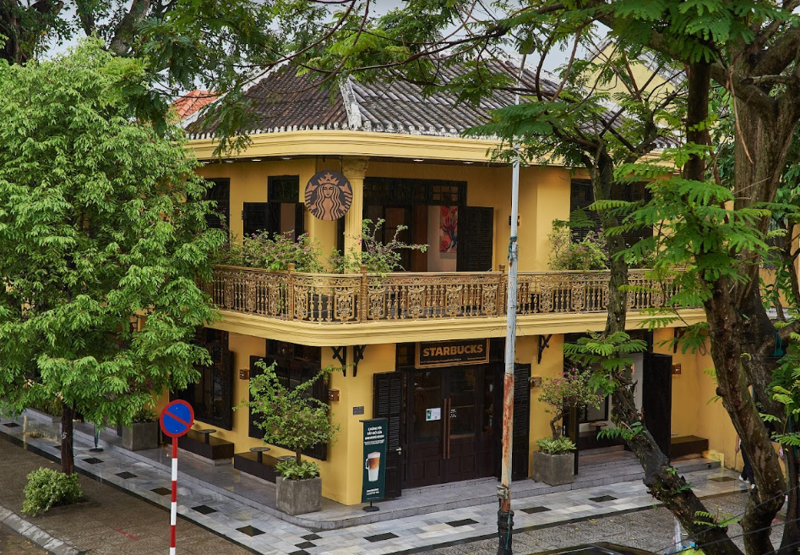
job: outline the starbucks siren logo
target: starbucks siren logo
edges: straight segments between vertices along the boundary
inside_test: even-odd
[[[341,218],[349,209],[352,203],[353,194],[351,185],[345,176],[335,171],[323,171],[315,174],[309,181],[305,190],[305,204],[310,213],[316,218],[325,221],[332,221]]]

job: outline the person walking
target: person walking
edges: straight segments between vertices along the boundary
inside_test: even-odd
[[[743,463],[743,468],[739,478],[740,481],[749,483],[751,489],[755,488],[755,482],[754,473],[748,457],[744,450],[742,448],[742,443],[740,437],[737,435],[735,451],[736,453],[741,452]]]

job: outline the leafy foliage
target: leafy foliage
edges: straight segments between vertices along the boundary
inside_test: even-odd
[[[249,386],[250,401],[242,401],[236,408],[249,408],[251,415],[255,416],[256,426],[264,432],[264,442],[283,446],[295,452],[297,465],[301,464],[301,451],[318,445],[333,442],[340,427],[336,424],[331,423],[328,405],[310,396],[311,389],[317,380],[326,380],[335,369],[330,367],[323,370],[313,378],[289,390],[281,384],[275,370],[275,364],[268,366],[260,360],[257,364],[264,372],[251,378]],[[293,465],[288,471],[293,472],[301,472]]]
[[[575,444],[568,437],[560,436],[562,437],[552,438],[547,437],[536,440],[536,444],[540,451],[547,454],[554,455],[566,454],[575,450],[576,448]]]
[[[209,361],[207,352],[191,343],[197,326],[215,319],[215,313],[195,280],[210,278],[209,256],[223,241],[221,233],[204,231],[208,204],[202,200],[207,185],[194,174],[195,162],[184,152],[182,130],[171,125],[160,135],[153,126],[135,120],[124,91],[147,83],[141,63],[113,57],[96,41],[86,41],[66,55],[47,62],[12,67],[0,61],[0,203],[0,303],[0,394],[16,409],[59,400],[93,422],[114,421],[129,423],[138,410],[151,405],[153,392],[183,388],[196,377],[195,364]],[[130,326],[136,314],[143,319],[140,327]]]
[[[361,251],[356,251],[354,247],[347,253],[343,254],[336,250],[331,254],[330,263],[336,273],[359,273],[362,265],[366,266],[368,272],[384,275],[399,270],[403,270],[401,251],[406,250],[426,252],[429,245],[413,244],[407,244],[398,237],[408,226],[398,225],[391,240],[385,243],[377,237],[386,220],[380,219],[374,223],[366,218],[362,222],[362,231],[361,236],[356,238],[361,240]]]
[[[572,368],[558,377],[544,380],[542,387],[542,392],[538,398],[539,401],[548,405],[545,411],[553,416],[550,423],[553,439],[561,437],[560,431],[556,424],[572,408],[580,410],[590,406],[595,408],[599,407],[603,399],[602,395],[597,394],[595,388],[590,386],[590,372]]]
[[[36,516],[42,513],[49,511],[52,507],[72,504],[78,502],[82,496],[82,491],[78,483],[78,474],[67,475],[50,468],[42,467],[28,474],[24,490],[25,498],[23,502],[23,512],[32,516]]]
[[[289,264],[295,264],[295,271],[306,272],[320,272],[324,269],[320,263],[321,258],[319,243],[307,234],[300,235],[295,242],[292,238],[292,232],[270,234],[264,231],[249,237],[244,237],[241,243],[232,242],[221,249],[216,258],[217,263],[238,266],[262,268],[271,271],[280,271],[287,270]]]
[[[602,270],[607,268],[608,257],[605,250],[605,244],[598,235],[591,231],[579,242],[573,242],[571,228],[556,220],[553,226],[553,231],[548,237],[551,248],[549,260],[550,269],[558,271],[569,270],[579,270],[583,271],[596,270]]]
[[[317,464],[312,461],[302,461],[298,463],[295,459],[278,462],[275,468],[277,474],[287,480],[303,480],[315,478],[319,476],[320,470]]]

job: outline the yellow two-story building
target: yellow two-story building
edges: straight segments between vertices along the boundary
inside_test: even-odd
[[[429,244],[428,251],[403,254],[404,271],[386,275],[273,272],[252,268],[218,267],[208,289],[222,317],[202,333],[215,364],[201,370],[201,382],[180,395],[193,404],[197,420],[243,452],[262,443],[247,411],[231,409],[248,397],[248,379],[259,359],[277,363],[278,375],[292,386],[327,366],[345,366],[314,394],[328,402],[340,430],[337,441],[308,453],[320,464],[324,496],[345,504],[360,503],[364,465],[361,420],[374,417],[389,418],[386,495],[399,496],[403,489],[497,475],[499,471],[501,390],[506,328],[506,261],[510,231],[511,168],[490,159],[497,141],[463,137],[460,132],[483,121],[489,109],[513,102],[513,96],[501,92],[478,107],[458,105],[443,92],[425,98],[415,85],[342,82],[331,91],[286,67],[263,75],[246,93],[256,113],[248,149],[224,159],[214,158],[213,126],[196,113],[185,120],[194,154],[205,164],[200,173],[215,184],[209,195],[226,215],[233,240],[259,231],[307,233],[325,250],[359,248],[362,219],[384,219],[386,240],[402,225],[405,242]],[[530,456],[535,440],[549,434],[548,417],[538,399],[540,379],[557,376],[565,366],[561,344],[589,331],[602,331],[606,317],[608,272],[552,272],[548,266],[552,222],[591,204],[591,189],[577,169],[556,164],[521,168],[520,182],[518,318],[516,352],[516,403],[514,425],[514,477],[530,476]],[[663,344],[681,332],[680,327],[644,330],[642,309],[662,306],[675,286],[648,282],[642,270],[633,270],[630,281],[652,287],[649,292],[630,293],[628,327],[650,345],[634,362],[638,401],[657,440],[679,456],[691,450],[722,453],[733,461],[734,435],[721,404],[708,402],[714,395],[714,380],[702,371],[713,366],[708,352],[683,353]],[[305,204],[305,187],[313,175],[325,170],[343,173],[352,188],[351,206],[342,218],[329,221],[316,218]],[[572,416],[580,453],[603,445],[594,432],[611,421],[608,401],[599,409]],[[702,310],[685,310],[675,327],[703,320]],[[443,218],[450,218],[445,238]],[[274,445],[272,454],[287,454]]]

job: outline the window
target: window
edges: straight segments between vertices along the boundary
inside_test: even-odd
[[[591,182],[584,180],[575,180],[571,181],[570,211],[571,215],[579,210],[583,212],[589,221],[589,226],[572,228],[572,242],[581,242],[590,231],[600,232],[601,226],[599,214],[589,208],[594,202],[594,194]],[[650,201],[651,195],[643,182],[626,185],[622,195],[622,199],[630,202],[639,201]],[[653,234],[653,227],[648,227],[629,231],[624,234],[626,245],[631,246],[640,240]]]
[[[242,218],[243,222],[243,236],[248,237],[264,231],[274,234],[292,233],[293,241],[304,232],[304,206],[299,200],[299,176],[269,176],[267,187],[267,202],[247,202],[243,204]]]
[[[209,351],[212,361],[209,366],[197,366],[196,368],[200,373],[200,378],[197,383],[189,385],[185,390],[175,393],[172,397],[185,400],[191,405],[194,411],[195,418],[209,424],[228,430],[232,430],[233,374],[233,354],[228,348],[228,332],[207,328],[202,328],[197,337],[197,343],[204,347]]]
[[[206,215],[206,220],[208,228],[223,229],[229,227],[230,217],[230,179],[214,179],[209,179],[213,184],[206,192],[206,200],[213,201],[216,203],[216,207],[212,209],[212,213]]]
[[[267,340],[267,355],[263,360],[269,365],[276,362],[275,372],[281,385],[290,390],[311,379],[321,371],[321,348],[294,344],[281,341]],[[306,396],[311,396],[324,403],[328,404],[328,391],[327,384],[321,380],[317,380],[312,387],[306,391]],[[327,460],[327,445],[319,445],[302,453],[320,460]],[[264,436],[255,424],[255,418],[251,415],[249,421],[249,436],[260,438]],[[259,374],[262,370],[254,365],[262,357],[251,357],[251,377]]]

